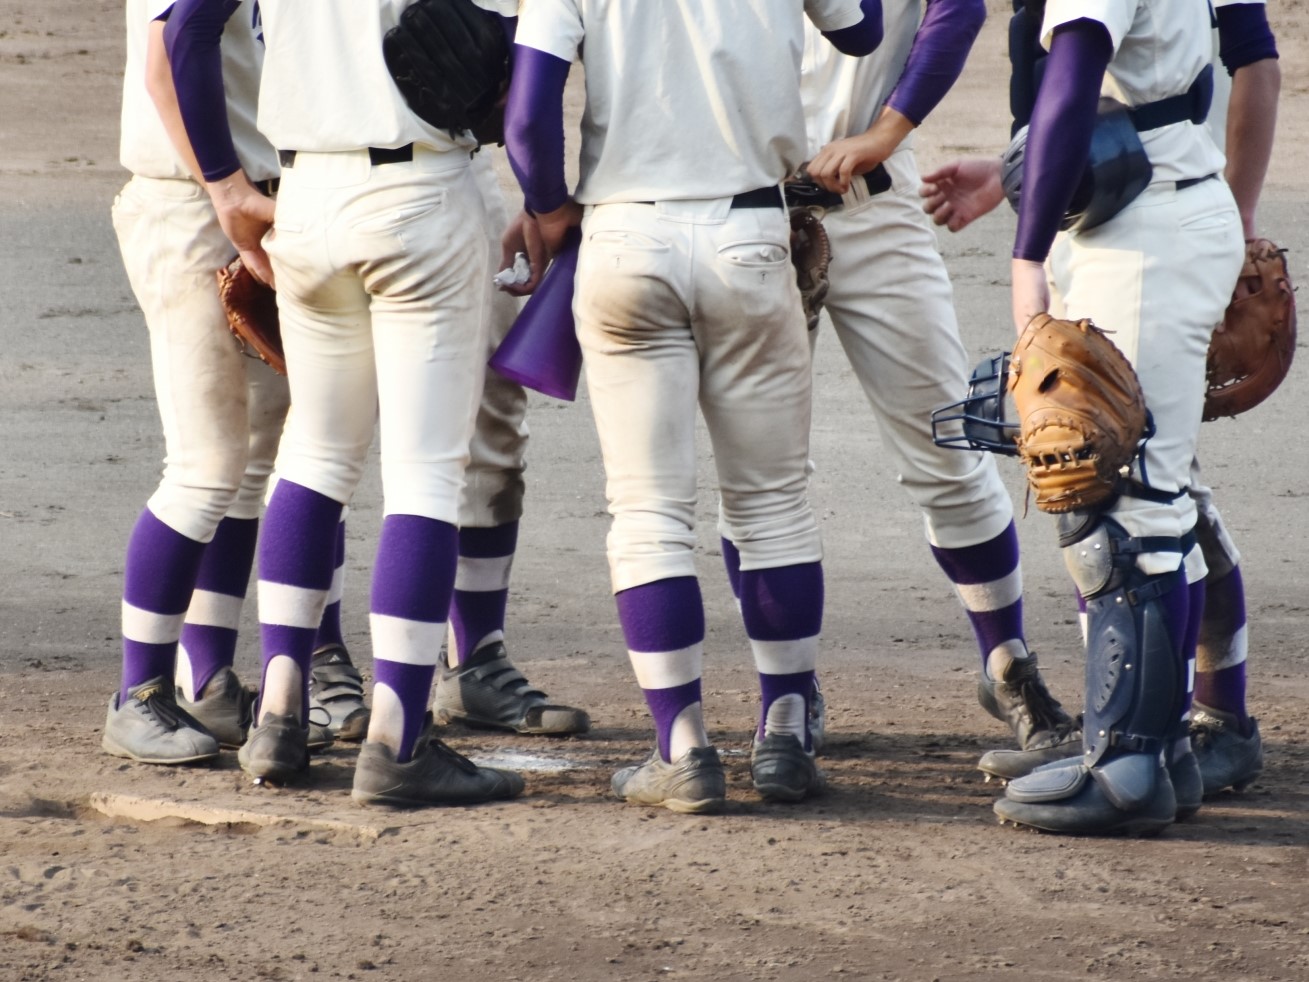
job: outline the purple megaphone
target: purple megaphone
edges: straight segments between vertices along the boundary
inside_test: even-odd
[[[575,400],[582,361],[582,352],[576,336],[572,307],[576,267],[581,238],[581,228],[569,229],[562,245],[535,291],[530,296],[510,330],[489,361],[490,367],[507,378],[549,396],[567,401]]]

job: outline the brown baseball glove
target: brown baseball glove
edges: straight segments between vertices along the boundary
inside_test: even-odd
[[[1209,346],[1206,369],[1207,388],[1203,416],[1206,421],[1226,416],[1235,416],[1257,406],[1276,390],[1288,373],[1295,349],[1297,320],[1294,294],[1283,251],[1265,238],[1246,242],[1246,259],[1232,299],[1224,315],[1223,323],[1215,330]]]
[[[238,257],[217,273],[219,297],[227,317],[230,330],[243,346],[270,366],[277,374],[286,375],[286,366],[281,338],[275,291],[255,278]]]
[[[1104,333],[1087,319],[1074,322],[1040,314],[1029,323],[1011,355],[1008,386],[1016,407],[1020,429],[1018,447],[1037,506],[1046,512],[1059,513],[1096,505],[1116,492],[1124,468],[1135,456],[1147,422],[1146,406],[1139,381],[1132,365]]]
[[[830,241],[820,219],[807,208],[794,207],[789,210],[791,229],[790,242],[792,263],[794,267],[809,330],[816,329],[824,301],[829,289],[828,269],[831,261]]]

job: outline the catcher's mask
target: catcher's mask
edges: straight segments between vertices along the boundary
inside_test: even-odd
[[[963,450],[983,450],[1016,457],[1020,424],[1005,416],[1007,405],[1007,388],[1010,354],[1005,352],[984,359],[973,369],[966,398],[937,409],[932,414],[933,441],[939,446]]]
[[[1145,189],[1152,177],[1152,167],[1127,106],[1107,97],[1101,98],[1087,164],[1060,226],[1062,230],[1084,231],[1097,227],[1117,215]],[[1002,186],[1009,202],[1016,212],[1021,201],[1024,162],[1028,132],[1024,126],[1013,138],[1002,159]]]

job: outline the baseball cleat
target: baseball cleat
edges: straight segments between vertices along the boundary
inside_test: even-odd
[[[1256,719],[1250,716],[1248,735],[1240,734],[1237,716],[1195,703],[1192,710],[1190,734],[1203,784],[1203,795],[1210,796],[1229,788],[1238,792],[1243,791],[1257,779],[1263,768],[1263,753],[1261,736]]]
[[[219,755],[219,741],[199,722],[177,704],[172,683],[159,676],[129,688],[126,702],[121,704],[118,692],[110,698],[101,747],[109,754],[145,763],[168,765],[196,763],[211,760]]]
[[[568,706],[550,704],[545,693],[533,687],[510,661],[503,642],[494,642],[478,650],[458,666],[449,669],[447,653],[442,653],[432,705],[436,720],[442,724],[460,722],[470,726],[489,728],[530,735],[568,735],[584,733],[590,729],[590,718],[584,710]]]
[[[825,777],[814,761],[814,753],[805,751],[795,735],[780,734],[767,734],[763,739],[754,741],[751,754],[751,772],[755,788],[766,801],[797,802],[823,793],[826,789]]]
[[[826,717],[825,699],[820,687],[816,674],[815,677],[808,710],[808,729],[812,751],[816,755],[821,753],[825,743]]]
[[[993,804],[998,818],[1042,831],[1064,834],[1085,835],[1122,834],[1144,836],[1156,834],[1176,820],[1177,804],[1174,789],[1158,754],[1126,754],[1092,768],[1080,763],[1047,767],[1008,784],[1005,796]]]
[[[624,768],[614,774],[611,784],[614,795],[630,803],[664,807],[674,812],[703,814],[721,811],[726,801],[726,777],[719,755],[714,747],[692,747],[675,762],[664,762],[656,750],[646,762]]]
[[[370,720],[370,710],[365,706],[362,676],[351,660],[347,649],[338,643],[322,647],[314,653],[311,664],[309,685],[311,709],[321,709],[327,712],[327,728],[336,739],[349,742],[364,740]]]
[[[447,805],[465,805],[512,798],[522,793],[525,787],[524,779],[514,772],[479,766],[434,737],[430,713],[427,724],[417,740],[410,761],[398,763],[390,747],[375,741],[365,741],[358,756],[351,795],[353,800],[362,805],[378,805],[394,807],[417,807]]]
[[[1080,722],[1069,716],[1049,692],[1041,675],[1035,653],[1029,653],[1026,658],[1015,658],[1010,661],[1001,680],[993,680],[984,670],[978,684],[978,701],[985,711],[1010,727],[1022,751],[1033,752],[1031,769],[1049,761],[1080,753],[1081,747]],[[1066,752],[1054,749],[1067,746]]]
[[[231,667],[222,667],[212,676],[195,702],[185,700],[179,687],[176,693],[176,702],[218,739],[220,746],[230,749],[238,748],[244,743],[251,720],[257,691],[253,686],[243,686]]]
[[[296,714],[276,714],[269,712],[250,731],[247,739],[238,752],[238,761],[242,769],[258,782],[286,784],[307,771],[309,766],[308,728],[301,724]]]

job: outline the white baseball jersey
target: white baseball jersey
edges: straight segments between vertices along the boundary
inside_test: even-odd
[[[807,25],[801,72],[801,93],[808,137],[807,159],[811,158],[824,146],[832,141],[865,132],[873,122],[898,81],[908,59],[921,17],[921,2],[888,0],[883,5],[884,39],[873,55],[860,58],[840,53],[811,23]],[[911,145],[913,133],[902,144]]]
[[[1042,42],[1048,49],[1055,27],[1085,18],[1103,23],[1110,35],[1114,51],[1101,92],[1132,107],[1183,93],[1213,56],[1210,7],[1195,0],[1048,0],[1042,30]],[[1222,171],[1225,160],[1206,126],[1183,122],[1144,132],[1140,136],[1152,164],[1156,181],[1177,181]]]
[[[279,150],[330,152],[372,147],[392,148],[414,143],[440,151],[475,148],[476,140],[468,133],[455,137],[422,121],[409,108],[387,70],[382,51],[382,39],[412,0],[260,0],[267,49],[258,113],[258,127]],[[479,6],[506,16],[517,15],[518,0],[473,0]],[[331,114],[320,111],[325,104],[333,107]]]
[[[863,17],[858,0],[584,0],[530,0],[521,16],[516,42],[572,62],[585,36],[582,57],[587,79],[587,107],[583,118],[580,180],[574,197],[584,204],[721,198],[781,182],[806,159],[804,111],[798,92],[805,14],[824,31],[857,25]],[[748,59],[728,53],[750,51]]]
[[[127,0],[127,51],[121,115],[120,160],[123,166],[139,176],[164,179],[191,177],[174,150],[145,85],[147,41],[150,23],[174,5],[175,0]],[[254,180],[266,180],[279,174],[275,150],[256,128],[254,115],[263,57],[257,4],[243,3],[227,22],[221,42],[222,63],[229,124],[237,155],[247,175]]]

